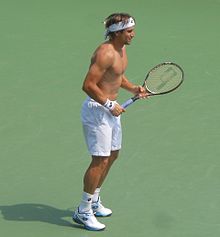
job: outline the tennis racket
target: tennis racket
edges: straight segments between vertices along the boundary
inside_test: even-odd
[[[143,86],[146,90],[148,92],[149,96],[161,95],[169,93],[177,89],[182,83],[184,79],[184,72],[182,68],[178,65],[176,63],[170,62],[165,62],[160,64],[159,64],[152,68],[148,73],[144,81]],[[129,99],[121,105],[124,109],[130,105],[140,98],[138,95],[135,96]]]

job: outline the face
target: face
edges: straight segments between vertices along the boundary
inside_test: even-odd
[[[129,27],[131,28],[128,28],[122,31],[121,34],[121,39],[122,39],[124,44],[127,45],[129,45],[130,44],[132,40],[135,35],[134,27]]]

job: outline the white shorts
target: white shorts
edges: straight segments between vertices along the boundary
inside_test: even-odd
[[[111,151],[121,150],[122,135],[120,117],[116,117],[111,114],[110,111],[92,99],[88,97],[84,102],[82,106],[81,115],[81,119],[82,121],[84,134],[89,153],[93,156],[110,156]]]

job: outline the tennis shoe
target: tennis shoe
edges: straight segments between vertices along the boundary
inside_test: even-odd
[[[79,212],[79,208],[77,208],[77,209],[73,214],[72,218],[74,222],[84,225],[84,226],[87,230],[96,231],[104,230],[105,229],[105,225],[97,221],[96,217],[95,217],[93,212],[91,209],[89,212],[81,213]]]
[[[94,213],[95,216],[98,217],[107,217],[112,215],[112,213],[111,209],[104,207],[101,202],[100,197],[99,197],[97,202],[93,202],[92,205],[92,209]]]

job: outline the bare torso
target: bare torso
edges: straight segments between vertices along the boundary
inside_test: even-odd
[[[99,46],[94,53],[91,59],[91,63],[88,71],[83,83],[82,89],[89,97],[93,99],[100,104],[103,105],[110,110],[113,116],[118,116],[126,110],[118,103],[116,102],[113,103],[114,107],[108,107],[108,103],[117,99],[119,88],[122,88],[130,92],[134,95],[138,94],[142,97],[146,96],[145,89],[132,83],[128,80],[124,74],[126,69],[127,65],[126,45],[130,45],[131,40],[134,36],[134,27],[130,27],[118,33],[116,32],[114,36]]]
[[[116,50],[112,44],[105,42],[107,43],[104,43],[100,46],[97,49],[94,53],[91,60],[91,64],[92,66],[95,62],[96,64],[97,54],[105,56],[106,53],[111,54],[111,58],[112,56],[113,58],[111,65],[107,68],[102,76],[102,77],[97,84],[97,85],[104,94],[111,100],[116,100],[118,93],[118,91],[121,85],[122,81],[122,77],[124,74],[125,70],[127,66],[127,58],[125,46],[119,51]]]

